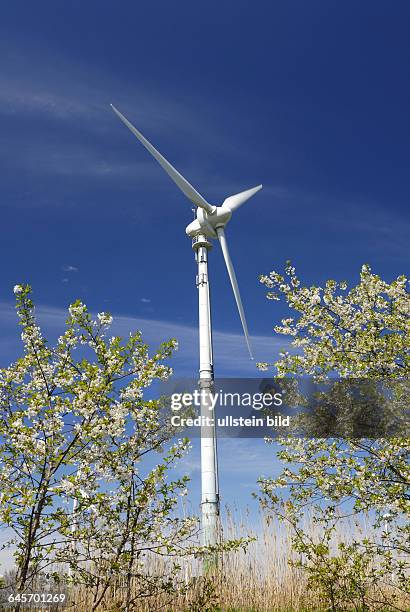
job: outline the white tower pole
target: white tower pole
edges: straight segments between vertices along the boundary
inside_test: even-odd
[[[213,412],[209,409],[210,405],[209,396],[213,388],[213,367],[212,344],[209,286],[208,267],[208,252],[211,246],[205,235],[200,234],[193,240],[193,248],[196,252],[196,258],[198,266],[197,282],[199,310],[199,355],[200,359],[199,376],[199,387],[201,395],[201,416],[215,419]],[[215,545],[219,540],[219,499],[215,426],[211,427],[205,425],[203,417],[201,429],[201,507],[202,529],[202,545]]]
[[[224,228],[234,212],[262,188],[262,184],[224,199],[223,205],[218,207],[210,204],[125,117],[111,104],[115,113],[160,165],[189,200],[197,206],[196,218],[186,229],[187,235],[193,238],[193,248],[196,252],[198,267],[197,283],[199,302],[199,338],[200,354],[199,385],[201,393],[201,416],[215,419],[215,415],[209,409],[209,395],[212,391],[213,379],[213,364],[210,307],[207,255],[211,245],[206,236],[219,239],[233,289],[250,355],[252,357],[247,326],[236,277],[229,254]],[[201,504],[203,543],[207,545],[217,543],[219,539],[219,500],[215,426],[211,427],[201,424],[201,471],[202,485]]]

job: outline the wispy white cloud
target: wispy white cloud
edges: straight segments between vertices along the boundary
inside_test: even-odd
[[[11,115],[24,114],[39,114],[53,117],[60,120],[73,119],[80,117],[88,117],[92,115],[93,106],[71,96],[65,96],[56,94],[46,89],[39,84],[32,84],[26,79],[8,78],[3,76],[0,80],[0,94],[1,114]]]
[[[70,265],[63,265],[62,267],[62,271],[67,272],[78,272],[79,270],[76,266]]]
[[[158,87],[146,82],[130,86],[128,82],[121,81],[105,74],[96,77],[92,87],[88,83],[88,79],[84,72],[84,67],[68,60],[64,78],[50,66],[50,56],[45,56],[44,61],[37,72],[35,81],[27,72],[20,71],[18,76],[1,73],[0,78],[0,114],[17,120],[29,117],[48,119],[61,127],[80,127],[82,133],[97,135],[105,137],[114,136],[117,141],[121,133],[120,124],[110,108],[110,103],[114,102],[125,114],[152,138],[159,135],[166,140],[168,135],[177,136],[180,142],[185,142],[188,150],[190,142],[199,142],[205,147],[216,144],[219,150],[226,148],[235,155],[239,151],[228,141],[223,143],[223,138],[216,128],[210,129],[207,117],[198,117],[195,103],[188,105],[173,97],[168,90],[166,96]],[[122,127],[123,134],[127,133],[126,128]]]
[[[349,235],[349,249],[361,248],[364,243],[371,260],[367,262],[391,259],[408,259],[409,252],[408,239],[410,232],[410,223],[408,217],[393,206],[389,207],[382,206],[380,202],[372,201],[367,198],[353,197],[347,199],[334,198],[329,200],[328,214],[331,219],[331,227],[335,233]],[[320,217],[319,205],[323,209],[323,199],[311,212],[313,222]],[[340,242],[340,248],[345,248],[345,242]]]
[[[382,202],[358,195],[340,196],[330,193],[305,192],[284,186],[267,185],[263,190],[264,198],[259,206],[263,208],[270,207],[274,201],[275,221],[278,226],[288,224],[290,218],[295,229],[306,231],[307,222],[313,233],[326,226],[326,230],[322,236],[323,242],[334,236],[348,236],[350,252],[365,247],[368,254],[374,261],[389,259],[398,259],[409,258],[408,237],[410,233],[410,221],[404,210],[400,211],[394,206],[385,207]],[[332,241],[332,248],[346,250],[346,240]]]
[[[46,177],[55,176],[75,178],[97,179],[99,181],[116,181],[120,179],[125,179],[141,185],[152,184],[158,177],[158,173],[154,163],[149,160],[141,161],[136,159],[125,162],[115,157],[111,152],[107,152],[108,146],[103,144],[99,147],[92,146],[82,143],[66,143],[59,145],[55,143],[38,143],[26,144],[23,148],[15,141],[11,146],[12,152],[8,151],[7,166],[32,174]]]
[[[251,186],[237,184],[218,169],[209,153],[217,151],[218,156],[227,155],[232,159],[258,155],[250,147],[240,146],[218,128],[223,122],[227,109],[220,105],[217,115],[211,118],[200,111],[204,104],[197,104],[192,92],[188,102],[168,91],[164,93],[155,82],[132,83],[114,75],[94,72],[92,83],[84,65],[65,57],[58,57],[58,68],[48,49],[32,49],[37,68],[35,77],[25,69],[25,57],[13,48],[13,41],[2,41],[0,49],[7,47],[8,64],[0,76],[0,120],[2,115],[13,132],[12,147],[7,156],[7,164],[44,175],[63,175],[109,179],[129,179],[141,181],[157,181],[160,172],[141,149],[141,157],[125,158],[122,148],[133,139],[110,110],[109,103],[114,102],[175,165],[198,187],[204,186],[210,197],[223,197]],[[13,129],[13,122],[32,120],[29,128],[41,130],[39,136],[34,139],[27,139],[25,130]],[[56,131],[66,132],[69,128],[70,138],[55,139]],[[47,127],[47,120],[53,125],[51,139]],[[175,140],[178,144],[177,158],[174,153]]]
[[[145,340],[153,350],[163,341],[173,338],[178,340],[179,348],[172,360],[172,365],[177,376],[196,376],[198,365],[198,349],[197,328],[179,324],[169,321],[149,319],[122,315],[114,316],[114,320],[111,330],[114,335],[128,336],[130,331],[141,330]],[[255,361],[250,361],[244,339],[242,335],[215,330],[213,335],[216,376],[262,376],[255,366],[256,361],[272,361],[286,344],[285,340],[270,336],[253,336],[251,340],[255,357]],[[7,358],[11,351],[15,355],[19,347],[17,335],[17,324],[15,311],[13,305],[6,303],[0,303],[0,333],[7,343],[0,346],[0,356],[2,360]],[[45,306],[37,306],[36,311],[39,322],[43,328],[45,334],[53,340],[62,332],[67,314],[67,310]],[[10,338],[15,338],[15,344]]]
[[[259,476],[273,475],[274,470],[278,468],[275,452],[275,445],[266,444],[262,438],[247,439],[245,438],[218,438],[218,455],[224,474],[235,475],[241,475],[240,484],[253,483],[255,489],[257,488],[256,481]],[[195,439],[195,446],[191,452],[183,458],[178,467],[178,472],[193,474],[200,472],[201,464],[199,449],[199,440]]]

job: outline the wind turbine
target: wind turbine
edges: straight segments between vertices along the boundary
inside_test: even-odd
[[[209,416],[209,393],[211,393],[214,376],[213,367],[212,334],[208,272],[208,252],[212,246],[210,239],[217,238],[220,244],[238,309],[250,357],[253,360],[246,320],[235,273],[229,252],[224,229],[234,212],[261,189],[261,185],[230,196],[219,206],[211,205],[115,107],[111,104],[113,111],[157,161],[188,199],[196,205],[196,219],[187,226],[186,233],[192,240],[192,247],[195,253],[198,270],[196,281],[199,301],[199,383],[201,402],[201,416]],[[204,545],[217,544],[219,537],[219,494],[215,427],[211,428],[204,426],[201,429],[201,497],[202,541]]]

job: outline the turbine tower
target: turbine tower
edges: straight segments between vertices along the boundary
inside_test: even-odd
[[[209,416],[209,394],[212,390],[214,376],[213,367],[212,335],[208,265],[208,253],[212,246],[211,239],[218,239],[220,244],[237,305],[250,357],[253,360],[246,320],[235,273],[229,252],[224,229],[234,212],[251,197],[261,189],[262,184],[226,198],[221,206],[212,205],[203,197],[112,104],[112,109],[122,121],[156,160],[189,200],[196,205],[196,219],[186,227],[186,233],[192,240],[192,247],[195,253],[198,270],[196,282],[198,290],[199,312],[199,385],[201,401],[201,416]],[[216,544],[219,540],[219,492],[215,426],[211,428],[202,425],[201,430],[201,497],[202,543],[206,545]]]

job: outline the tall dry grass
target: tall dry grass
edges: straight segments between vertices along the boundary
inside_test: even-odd
[[[125,593],[125,581],[115,578],[98,610],[116,612],[152,612],[159,610],[166,612],[209,612],[219,610],[230,612],[323,612],[329,609],[329,602],[324,600],[315,592],[308,589],[306,574],[299,568],[292,567],[289,560],[298,560],[291,548],[291,534],[284,525],[261,511],[256,516],[248,510],[242,511],[238,509],[231,510],[227,508],[224,514],[223,539],[235,539],[247,536],[254,538],[245,550],[225,553],[220,560],[216,571],[204,580],[199,561],[190,559],[181,561],[181,570],[175,580],[189,587],[186,594],[178,595],[164,593],[137,599],[128,610],[124,607]],[[356,540],[372,536],[371,529],[364,516],[360,522],[348,520],[341,523],[334,542],[335,548],[338,542]],[[67,608],[76,612],[90,612],[93,608],[93,593],[81,586],[71,590]],[[168,558],[150,554],[145,561],[145,571],[153,576],[168,576],[170,565]],[[321,538],[317,527],[308,517],[304,526],[305,531],[316,539]],[[388,607],[373,608],[379,610],[410,610],[410,603],[397,598],[396,608]],[[360,610],[353,606],[342,610]],[[52,611],[63,608],[41,608]],[[139,585],[134,583],[133,587],[136,593]]]
[[[291,548],[291,535],[283,524],[260,511],[257,518],[248,511],[226,509],[223,529],[224,539],[236,539],[246,535],[255,538],[244,551],[225,553],[219,563],[217,572],[205,582],[200,576],[201,572],[199,561],[183,561],[179,579],[190,586],[187,594],[179,596],[159,595],[136,602],[130,609],[136,612],[152,612],[156,610],[171,612],[200,612],[214,610],[234,612],[291,612],[324,611],[329,609],[328,603],[316,593],[308,589],[306,576],[303,570],[291,566],[288,561],[297,559]],[[371,536],[370,528],[364,516],[361,522],[345,521],[340,527],[334,543]],[[121,585],[117,580],[100,610],[120,611],[124,595]],[[146,565],[147,571],[154,575],[167,575],[169,564],[166,558],[149,556]],[[88,612],[93,608],[90,594],[81,589],[76,592],[74,609],[79,612]],[[319,538],[318,528],[307,518],[305,528],[313,536]],[[410,610],[403,601],[396,600],[397,609]],[[388,611],[394,608],[374,608]]]

